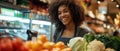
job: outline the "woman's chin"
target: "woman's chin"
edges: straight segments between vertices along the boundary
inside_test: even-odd
[[[63,23],[63,25],[67,25],[67,23]]]

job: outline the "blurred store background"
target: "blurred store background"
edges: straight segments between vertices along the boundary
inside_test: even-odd
[[[55,26],[51,23],[48,11],[49,4],[53,2],[55,0],[0,0],[0,33],[9,33],[9,34],[23,38],[25,40],[27,40],[28,35],[26,34],[27,30],[36,31],[38,35],[42,34],[46,34],[50,41],[51,40],[53,39],[51,38],[53,34],[53,26]],[[85,11],[86,21],[85,19],[85,24],[91,29],[96,33],[94,34],[100,34],[105,33],[107,35],[113,35],[113,32],[120,29],[120,0],[78,0],[80,4],[84,7]],[[83,27],[85,26],[84,24]]]

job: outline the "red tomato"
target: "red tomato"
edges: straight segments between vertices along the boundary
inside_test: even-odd
[[[19,45],[23,45],[23,40],[20,38],[15,38],[18,44]]]
[[[12,43],[14,50],[15,51],[20,50],[17,48],[20,48],[23,44],[23,43],[22,39],[18,38],[14,38],[12,42]]]
[[[0,47],[0,51],[2,51],[1,48],[1,44]]]
[[[1,50],[4,51],[13,51],[13,47],[12,44],[11,39],[7,38],[2,38],[0,42],[1,44]]]
[[[21,46],[20,49],[20,51],[29,51],[29,49],[25,46]]]

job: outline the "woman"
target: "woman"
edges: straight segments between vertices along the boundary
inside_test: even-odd
[[[84,20],[84,12],[83,8],[79,5],[73,0],[59,0],[54,2],[49,6],[49,14],[53,23],[55,23],[56,28],[54,36],[54,42],[63,41],[66,45],[68,43],[71,38],[81,36],[81,37],[86,33],[87,33],[89,32],[84,29],[80,28],[80,26]]]

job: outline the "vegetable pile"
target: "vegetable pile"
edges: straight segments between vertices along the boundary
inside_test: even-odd
[[[90,34],[86,34],[84,37],[88,43],[89,43],[94,40],[96,39],[97,40],[102,42],[103,44],[104,42],[105,48],[110,48],[115,50],[116,51],[120,51],[120,38],[119,38],[115,36],[107,36],[103,34],[95,35]]]
[[[89,34],[84,35],[84,37],[77,37],[70,39],[69,43],[67,45],[71,48],[72,48],[73,51],[120,51],[120,38],[113,36],[107,36],[104,34],[94,35],[89,33]]]

